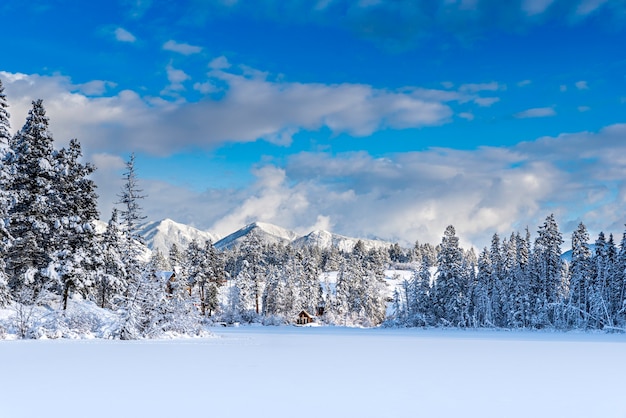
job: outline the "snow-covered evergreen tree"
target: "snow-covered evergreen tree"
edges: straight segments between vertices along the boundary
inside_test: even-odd
[[[121,224],[124,235],[124,244],[122,254],[123,259],[126,266],[127,281],[137,280],[143,269],[142,264],[138,259],[142,251],[143,239],[139,232],[139,228],[140,222],[146,218],[142,213],[142,209],[140,205],[140,200],[146,197],[143,192],[139,187],[135,166],[135,156],[133,152],[126,164],[126,170],[123,175],[124,182],[118,203],[122,205],[122,209],[120,213]]]
[[[6,98],[6,94],[4,92],[4,86],[1,79],[0,82],[0,146],[5,146],[8,144],[11,137],[10,130],[10,115],[7,109],[8,109],[9,105]]]
[[[437,260],[438,266],[434,288],[434,295],[435,309],[439,319],[443,324],[461,327],[467,326],[468,322],[467,284],[465,281],[467,276],[463,273],[463,253],[459,246],[459,241],[454,227],[450,225],[445,230]]]
[[[71,292],[77,291],[86,296],[92,289],[95,282],[95,256],[96,242],[94,222],[98,219],[96,185],[89,177],[96,169],[90,163],[84,164],[79,161],[82,156],[80,143],[75,139],[70,141],[69,148],[63,149],[56,155],[55,180],[56,194],[55,211],[59,214],[56,218],[52,236],[54,240],[54,250],[51,255],[52,261],[49,268],[55,271],[62,296],[64,311],[67,306],[67,301]]]
[[[591,252],[588,245],[589,235],[582,221],[572,235],[572,256],[569,271],[570,276],[569,283],[568,312],[568,322],[570,326],[575,327],[587,328],[589,325],[589,307],[590,295],[589,293],[592,289],[592,275]]]
[[[226,277],[223,261],[212,243],[209,239],[202,247],[194,241],[188,245],[187,256],[189,283],[196,289],[200,308],[200,312],[202,316],[210,316],[218,309],[218,289],[225,283]]]
[[[10,200],[10,196],[7,191],[7,187],[10,176],[6,169],[4,163],[0,167],[0,308],[8,305],[11,299],[8,283],[8,277],[6,273],[6,260],[12,239],[6,226],[9,220],[8,215]],[[0,159],[4,160],[5,146],[9,143],[10,137],[10,127],[9,114],[7,110],[8,105],[4,91],[4,87],[0,79],[0,148]]]
[[[174,242],[169,250],[168,258],[168,262],[171,270],[177,274],[181,273],[181,269],[184,263],[184,256],[178,246]]]
[[[55,184],[56,176],[52,135],[48,128],[48,120],[41,99],[33,102],[24,126],[9,142],[9,148],[5,154],[3,163],[7,174],[5,188],[11,200],[11,205],[8,211],[8,230],[12,238],[12,245],[8,248],[7,261],[7,272],[9,276],[9,285],[13,293],[17,294],[27,285],[32,291],[33,299],[37,298],[38,293],[49,286],[49,280],[43,272],[51,261],[51,256],[58,242],[53,239],[55,220],[60,214],[56,211],[59,198]]]
[[[564,289],[563,282],[563,263],[561,259],[561,246],[563,240],[553,213],[546,218],[544,224],[540,227],[535,243],[533,255],[532,291],[533,295],[533,325],[539,327],[555,325],[562,307]]]
[[[118,210],[114,208],[106,229],[101,238],[99,254],[101,260],[97,267],[98,267],[96,282],[96,299],[99,306],[103,308],[112,308],[115,304],[116,299],[119,299],[125,292],[127,287],[126,276],[126,268],[122,256],[123,241],[124,239],[119,227],[118,218]]]
[[[480,254],[478,261],[478,272],[475,280],[471,287],[470,295],[472,303],[471,316],[471,323],[477,327],[489,327],[494,326],[494,322],[492,306],[492,300],[489,293],[491,282],[494,275],[493,270],[493,266],[490,251],[485,247]]]
[[[624,232],[622,237],[615,267],[615,296],[617,301],[615,319],[617,324],[622,327],[626,327],[626,232]]]
[[[252,293],[252,297],[254,301],[254,310],[257,316],[261,311],[261,300],[263,292],[263,288],[265,283],[264,266],[265,261],[263,255],[263,246],[260,239],[254,232],[246,236],[239,249],[245,262],[245,276],[249,277],[250,281],[249,287]]]

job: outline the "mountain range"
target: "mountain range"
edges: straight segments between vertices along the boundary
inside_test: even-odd
[[[194,240],[202,243],[210,239],[218,249],[229,249],[239,245],[249,234],[255,234],[263,243],[270,243],[291,244],[299,248],[310,246],[316,246],[322,249],[327,249],[335,247],[342,251],[351,251],[359,238],[348,237],[321,230],[312,231],[306,235],[302,236],[295,232],[275,225],[263,222],[256,222],[249,224],[234,232],[224,237],[220,237],[210,232],[201,230],[194,227],[176,222],[170,219],[148,222],[140,227],[140,233],[149,248],[167,254],[172,244],[176,244],[180,249],[186,248],[188,244]],[[393,243],[379,240],[361,239],[366,249],[388,247]]]

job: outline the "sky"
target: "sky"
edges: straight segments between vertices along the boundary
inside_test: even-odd
[[[618,242],[624,229],[626,198],[626,0],[355,0],[194,0],[174,2],[163,0],[113,0],[88,2],[65,0],[4,1],[0,5],[0,18],[5,36],[0,55],[0,77],[5,87],[13,132],[22,127],[32,100],[43,98],[57,148],[78,137],[88,161],[95,163],[101,219],[107,221],[118,198],[125,161],[135,152],[138,179],[146,197],[140,202],[149,221],[167,218],[224,236],[256,220],[271,223],[305,234],[318,228],[353,237],[386,239],[410,246],[416,241],[438,243],[447,225],[454,225],[463,245],[487,246],[494,232],[505,236],[528,227],[533,235],[548,215],[554,212],[568,246],[571,233],[582,220],[594,237],[600,231],[616,233]]]

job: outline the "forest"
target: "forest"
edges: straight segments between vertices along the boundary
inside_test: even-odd
[[[138,231],[145,218],[141,206],[143,195],[131,154],[123,176],[124,184],[105,231],[97,234],[95,223],[98,219],[96,184],[90,178],[96,167],[83,161],[80,141],[71,139],[68,148],[56,149],[42,100],[34,101],[22,128],[11,136],[7,99],[0,81],[0,141],[2,145],[0,185],[0,308],[11,313],[0,319],[0,337],[14,334],[17,338],[70,337],[93,334],[106,338],[132,339],[161,337],[165,335],[204,335],[209,324],[258,323],[269,325],[292,324],[301,310],[316,314],[318,323],[329,325],[538,329],[623,331],[626,324],[626,233],[618,247],[612,235],[599,234],[594,245],[583,222],[571,236],[571,260],[563,257],[564,240],[554,216],[549,214],[533,238],[528,229],[503,238],[494,233],[490,247],[479,251],[461,248],[454,226],[447,226],[438,245],[416,243],[411,249],[394,244],[388,247],[368,249],[360,240],[351,251],[265,243],[253,233],[233,249],[216,250],[212,242],[193,242],[186,248],[171,247],[168,254],[147,250]],[[409,270],[411,276],[388,296],[385,272],[391,270]],[[89,311],[71,310],[71,302],[87,304],[95,308]]]

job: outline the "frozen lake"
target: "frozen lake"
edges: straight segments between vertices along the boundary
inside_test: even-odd
[[[626,374],[626,335],[572,333],[457,330],[310,328],[285,327],[214,328],[215,338],[132,342],[91,340],[35,341],[0,341],[0,416],[5,417],[295,417],[556,417],[626,417],[624,378]]]

